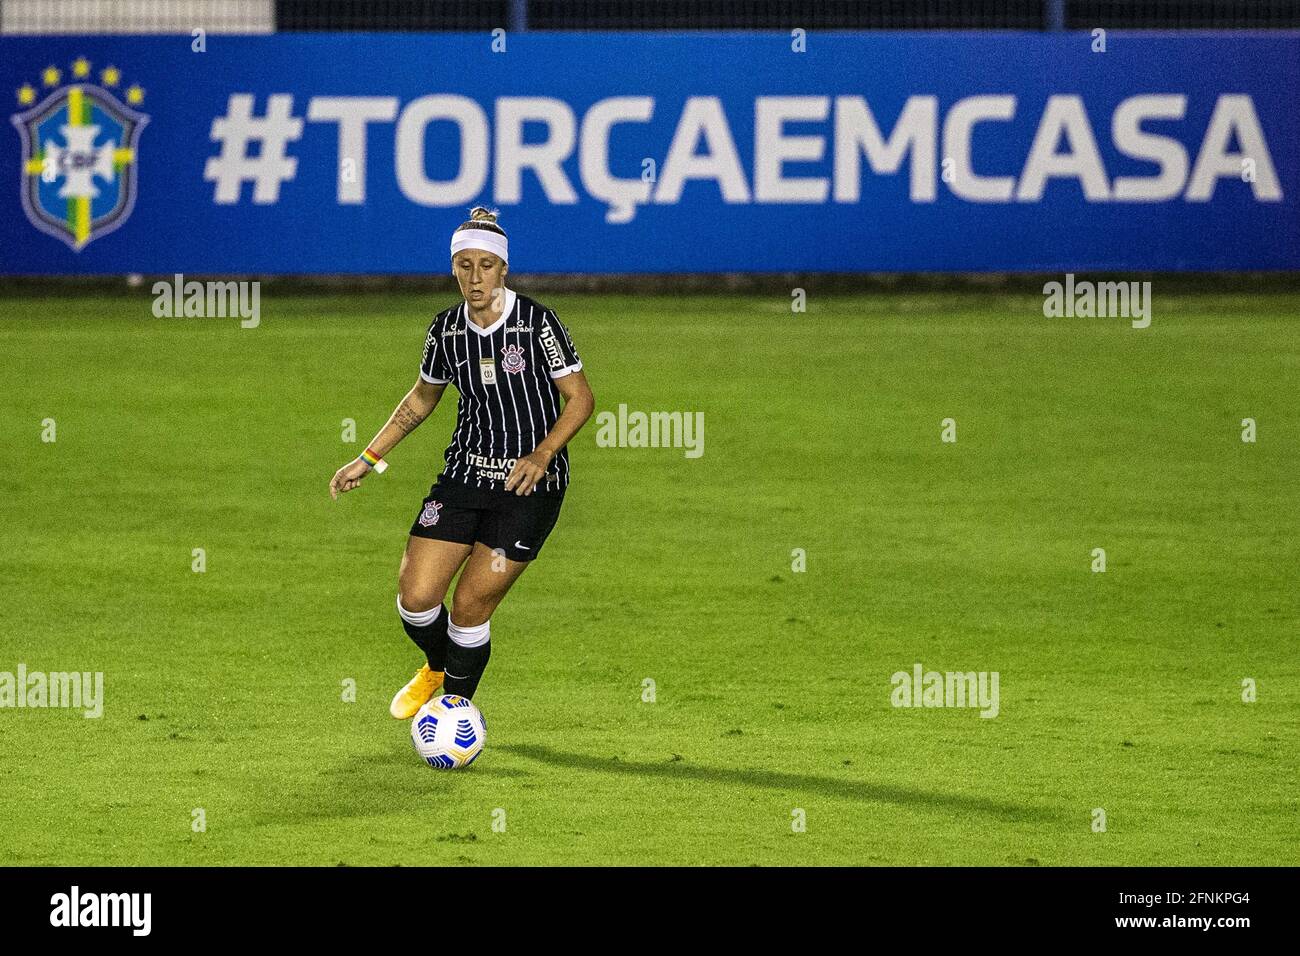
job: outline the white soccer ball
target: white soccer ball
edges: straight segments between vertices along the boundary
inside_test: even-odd
[[[437,769],[455,769],[467,766],[473,762],[482,750],[486,739],[486,723],[480,711],[469,699],[456,695],[443,695],[432,699],[422,706],[411,721],[411,736],[415,750],[430,767]]]

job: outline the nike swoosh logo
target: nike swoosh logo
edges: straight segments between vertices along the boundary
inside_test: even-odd
[[[526,550],[531,550],[530,546],[524,546],[518,541],[515,542],[515,547],[519,549]]]

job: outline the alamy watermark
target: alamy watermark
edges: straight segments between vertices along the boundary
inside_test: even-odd
[[[620,403],[616,411],[601,411],[596,416],[596,443],[598,447],[657,448],[663,447],[684,448],[686,458],[700,458],[704,452],[704,412],[630,411],[625,403]]]
[[[913,665],[912,672],[898,671],[891,676],[891,705],[897,708],[939,708],[980,708],[980,718],[995,718],[999,712],[999,672],[947,672],[925,671],[919,662]]]
[[[0,671],[0,708],[61,708],[82,709],[87,719],[101,718],[103,712],[104,673],[100,672],[52,672],[28,671],[24,663],[19,663],[16,672]]]
[[[160,318],[179,318],[183,317],[220,318],[241,317],[241,328],[256,328],[260,323],[260,281],[185,281],[183,273],[176,273],[171,282],[160,280],[152,286],[154,316]]]
[[[1043,316],[1048,317],[1115,317],[1132,318],[1132,328],[1143,329],[1151,324],[1151,282],[1093,282],[1089,280],[1076,281],[1073,272],[1065,275],[1065,282],[1049,281],[1043,287]]]
[[[134,936],[148,936],[151,931],[152,894],[148,892],[99,893],[83,892],[74,884],[68,893],[56,893],[50,898],[51,911],[49,921],[52,927],[130,927]]]

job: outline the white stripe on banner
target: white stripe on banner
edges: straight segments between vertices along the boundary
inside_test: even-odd
[[[275,31],[275,0],[171,0],[161,3],[156,0],[3,0],[0,4],[0,34],[181,34],[189,36],[197,26],[211,34],[269,34]]]

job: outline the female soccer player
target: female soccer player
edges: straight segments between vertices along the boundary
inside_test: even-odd
[[[414,520],[399,570],[397,608],[407,634],[425,654],[426,662],[392,700],[389,712],[397,719],[409,718],[445,684],[445,692],[472,698],[490,656],[490,617],[517,578],[537,555],[557,519],[570,475],[566,445],[590,417],[595,403],[568,330],[545,305],[505,287],[508,265],[507,237],[493,212],[477,206],[451,238],[451,265],[464,301],[438,314],[429,327],[417,381],[361,456],[338,470],[329,484],[332,498],[354,489],[395,446],[434,411],[449,381],[459,392],[456,425],[443,467]],[[443,600],[458,569],[459,575],[449,611]]]

